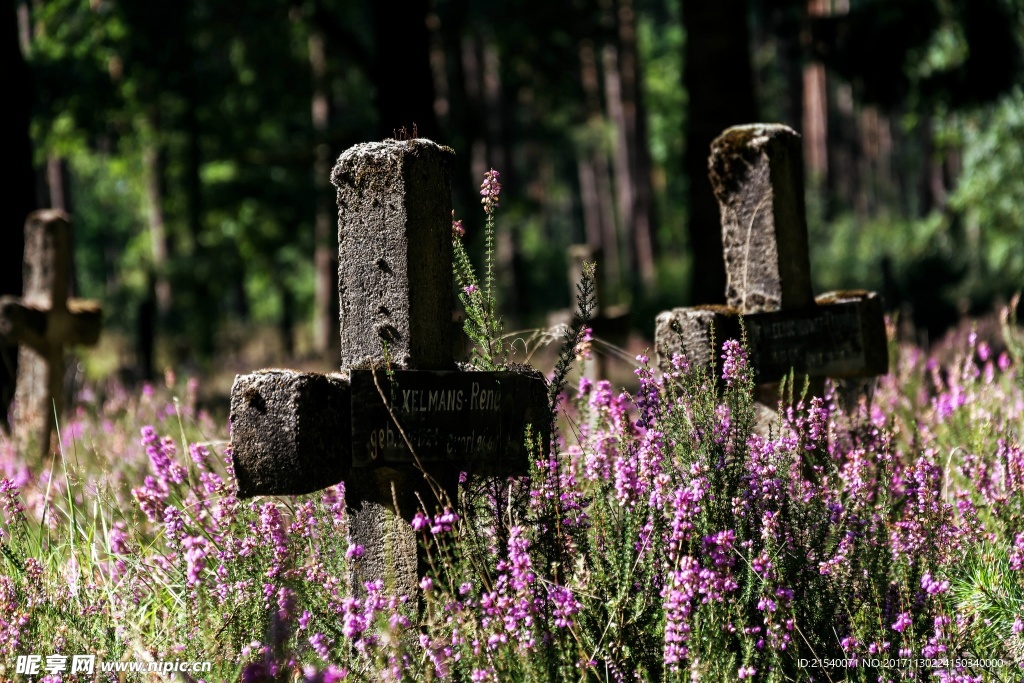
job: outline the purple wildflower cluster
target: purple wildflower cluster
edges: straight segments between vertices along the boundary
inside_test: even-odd
[[[501,185],[499,181],[500,173],[491,168],[485,175],[480,190],[481,200],[484,210],[489,216],[493,214],[496,208],[500,207],[499,200],[499,196],[501,189]]]

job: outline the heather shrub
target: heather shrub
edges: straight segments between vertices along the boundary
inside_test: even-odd
[[[1004,322],[1005,352],[973,337],[943,365],[914,347],[893,348],[893,371],[858,401],[840,400],[831,385],[823,398],[788,397],[770,427],[755,422],[752,370],[741,340],[729,340],[715,367],[699,369],[678,356],[660,373],[642,356],[637,359],[637,392],[618,391],[607,381],[568,383],[570,364],[586,355],[587,317],[593,309],[593,268],[585,268],[578,308],[550,382],[555,435],[548,451],[528,438],[534,462],[528,476],[500,480],[465,473],[457,500],[426,500],[412,521],[426,558],[417,595],[392,596],[380,582],[354,586],[350,577],[364,550],[349,539],[343,484],[306,496],[236,500],[226,429],[195,408],[195,383],[131,395],[116,389],[87,392],[63,429],[60,456],[40,464],[0,436],[0,677],[10,680],[16,655],[86,653],[105,661],[208,659],[214,668],[200,680],[287,681],[387,680],[550,681],[1016,680],[1024,671],[1024,399],[1020,332],[1009,313]],[[490,257],[481,288],[453,224],[457,271],[478,366],[500,367],[507,357],[493,295]],[[493,231],[498,176],[491,173],[481,195]],[[91,676],[54,673],[47,680],[94,680]],[[121,680],[118,673],[98,672],[95,680]]]
[[[236,501],[223,430],[183,401],[165,401],[149,390],[135,399],[118,392],[63,425],[63,456],[39,467],[2,442],[3,552],[0,641],[5,666],[25,652],[95,653],[103,659],[209,659],[215,666],[210,680],[450,679],[455,680],[735,680],[825,679],[800,660],[1004,658],[1007,667],[855,667],[829,673],[852,681],[910,678],[1006,680],[1021,662],[1024,549],[1021,520],[1024,472],[1020,433],[1024,404],[1017,362],[973,341],[944,369],[913,349],[902,349],[890,378],[848,414],[827,397],[786,407],[769,435],[755,434],[750,372],[741,343],[730,342],[718,369],[693,368],[677,357],[669,373],[657,374],[640,358],[637,393],[615,392],[608,383],[583,380],[562,400],[561,436],[550,453],[538,452],[530,477],[497,481],[467,475],[457,506],[429,500],[414,521],[429,559],[418,596],[391,597],[377,584],[353,591],[348,573],[362,549],[349,544],[342,486],[304,497]]]

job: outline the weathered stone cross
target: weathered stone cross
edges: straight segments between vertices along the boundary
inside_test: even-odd
[[[829,292],[815,298],[811,289],[800,135],[783,125],[755,124],[729,128],[712,143],[709,164],[711,182],[721,209],[723,250],[727,276],[727,306],[680,307],[657,315],[655,346],[660,365],[666,370],[674,354],[684,353],[692,365],[710,365],[712,352],[719,358],[723,341],[740,336],[739,317],[743,317],[756,384],[764,385],[779,381],[793,371],[799,388],[799,378],[845,378],[877,376],[888,371],[887,343],[880,299],[874,292],[858,291]],[[710,343],[713,327],[716,348]],[[821,392],[812,382],[811,393]]]
[[[352,542],[365,548],[353,573],[353,587],[380,577],[391,595],[415,595],[421,564],[416,535],[408,522],[421,506],[437,504],[436,490],[455,502],[460,471],[499,475],[524,474],[529,470],[523,434],[529,424],[541,440],[548,439],[547,389],[541,373],[530,370],[499,372],[459,371],[452,357],[452,241],[450,185],[452,151],[425,139],[359,144],[342,154],[331,176],[339,191],[339,282],[342,373],[322,375],[284,370],[266,370],[235,378],[231,402],[232,449],[239,496],[306,494],[344,481]]]
[[[61,415],[63,404],[66,347],[74,345],[94,345],[97,341],[102,327],[102,308],[96,301],[67,298],[71,288],[72,266],[72,226],[63,211],[48,210],[31,213],[25,224],[24,292],[21,298],[8,296],[0,298],[0,335],[19,345],[18,373],[14,403],[14,435],[22,442],[31,438],[38,438],[38,446],[44,455],[51,451],[51,437],[54,433],[56,415]]]

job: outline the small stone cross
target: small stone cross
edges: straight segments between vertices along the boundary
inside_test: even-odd
[[[55,427],[55,415],[60,416],[63,405],[63,386],[66,367],[65,354],[68,346],[79,345],[91,346],[97,342],[102,326],[102,308],[96,301],[69,298],[72,273],[72,226],[64,213],[55,209],[30,213],[25,225],[24,292],[21,298],[8,296],[0,298],[0,336],[19,346],[18,374],[14,399],[14,434],[20,441],[34,437],[44,455],[51,451],[51,440]]]
[[[497,372],[460,371],[452,357],[452,244],[450,182],[453,151],[425,139],[359,144],[342,154],[331,176],[338,189],[341,373],[327,375],[270,369],[235,378],[231,400],[232,453],[239,497],[304,494],[344,482],[352,542],[365,548],[352,577],[356,591],[367,581],[381,578],[392,595],[415,595],[423,561],[410,520],[421,505],[436,503],[435,490],[455,502],[460,471],[507,475],[527,473],[529,460],[523,440],[528,424],[542,443],[550,438],[546,383],[533,369]]]
[[[811,394],[821,394],[821,378],[868,377],[888,373],[886,333],[880,299],[875,292],[857,291],[830,292],[815,298],[811,287],[800,136],[784,125],[756,124],[729,128],[712,143],[709,164],[711,182],[720,206],[723,249],[727,276],[727,305],[678,308],[660,313],[656,320],[655,346],[660,365],[666,370],[674,354],[683,353],[693,365],[710,365],[712,352],[720,359],[722,342],[740,336],[739,317],[743,317],[756,384],[769,386],[793,372],[799,389],[801,377],[811,377]],[[770,397],[761,392],[764,401],[777,400],[777,396]],[[716,348],[711,348],[712,327]]]

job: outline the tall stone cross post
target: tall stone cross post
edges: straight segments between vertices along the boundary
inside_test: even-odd
[[[727,278],[726,305],[678,308],[658,314],[656,321],[655,346],[660,365],[666,370],[674,354],[683,353],[693,365],[710,365],[712,353],[720,358],[723,341],[740,336],[739,318],[743,318],[759,400],[770,404],[778,400],[777,382],[792,372],[799,388],[802,377],[810,378],[810,394],[821,395],[823,378],[860,378],[885,374],[888,370],[887,342],[881,303],[877,293],[859,290],[831,292],[815,297],[811,285],[800,135],[784,125],[754,124],[729,128],[712,142],[709,163],[710,179],[721,210],[722,241]]]
[[[18,440],[24,442],[34,437],[43,456],[51,451],[51,439],[55,431],[55,416],[62,415],[67,347],[75,345],[93,346],[98,340],[102,325],[102,308],[96,301],[69,298],[72,274],[72,226],[65,214],[54,209],[30,213],[25,226],[25,244],[23,297],[0,297],[0,336],[19,346],[18,369],[13,412],[13,433]]]
[[[452,151],[426,139],[360,144],[342,154],[331,176],[338,189],[341,372],[327,375],[281,370],[265,370],[235,378],[231,400],[232,450],[239,497],[306,494],[344,481],[351,542],[365,548],[353,571],[353,587],[358,591],[364,582],[381,578],[392,595],[414,595],[424,565],[410,521],[419,508],[455,504],[460,472],[506,475],[527,473],[529,461],[523,438],[530,425],[540,443],[549,439],[546,384],[537,371],[474,372],[459,369],[452,357],[452,241],[450,185]]]

